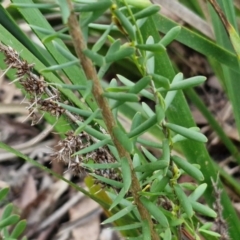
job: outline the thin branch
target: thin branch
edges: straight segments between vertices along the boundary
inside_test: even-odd
[[[120,158],[127,157],[131,170],[131,180],[132,178],[131,190],[132,196],[133,194],[134,201],[138,209],[141,216],[142,220],[147,220],[150,226],[151,232],[151,239],[158,240],[159,238],[158,234],[155,231],[153,227],[153,223],[150,215],[146,209],[140,201],[138,192],[140,192],[141,188],[133,168],[132,160],[129,153],[127,152],[115,136],[114,137],[113,128],[117,125],[108,103],[106,99],[103,96],[103,90],[101,86],[100,81],[98,78],[96,70],[91,60],[84,55],[83,52],[87,47],[84,41],[83,35],[79,26],[77,18],[74,12],[73,6],[71,0],[67,0],[70,12],[70,15],[68,21],[69,31],[72,38],[74,47],[77,55],[81,62],[82,66],[87,78],[88,79],[93,81],[93,87],[92,91],[97,103],[99,107],[102,111],[103,118],[106,125],[108,131],[119,154]]]

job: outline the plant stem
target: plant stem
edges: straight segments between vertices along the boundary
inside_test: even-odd
[[[74,47],[77,55],[81,62],[82,66],[87,78],[88,79],[93,81],[93,87],[92,91],[97,103],[99,107],[102,111],[103,118],[106,125],[108,131],[119,154],[120,158],[126,157],[130,166],[131,170],[131,180],[132,178],[131,190],[132,196],[133,194],[134,201],[138,209],[141,216],[142,220],[147,220],[149,224],[151,232],[151,240],[158,240],[160,239],[158,235],[154,229],[152,220],[150,215],[146,209],[140,201],[138,192],[140,192],[141,188],[135,173],[133,167],[132,161],[129,153],[127,152],[114,135],[113,128],[117,125],[108,103],[106,99],[103,96],[103,90],[101,86],[100,81],[98,78],[96,70],[91,60],[83,54],[83,50],[87,49],[81,30],[79,26],[77,18],[74,12],[73,6],[71,0],[68,0],[68,6],[70,11],[70,15],[68,19],[69,32],[72,37]]]

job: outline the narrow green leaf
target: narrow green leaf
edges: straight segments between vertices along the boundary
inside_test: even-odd
[[[136,84],[132,82],[128,79],[118,74],[117,75],[118,78],[124,85],[129,86],[133,86]],[[141,93],[141,95],[149,99],[154,100],[154,98],[153,94],[152,94],[145,90],[143,90],[139,93]]]
[[[119,105],[123,104],[119,101],[117,101],[113,99],[109,99],[108,102],[109,100],[109,104],[113,112],[113,115],[115,112],[115,117],[117,117],[116,114],[117,110],[114,111],[114,110],[115,105]],[[111,88],[119,88],[118,85],[117,81],[114,77],[110,82],[110,84],[108,86]],[[126,92],[125,90],[124,92]]]
[[[14,228],[10,236],[12,238],[16,238],[16,239],[22,234],[25,229],[27,225],[27,224],[26,220],[21,220],[21,222],[20,220]]]
[[[28,26],[32,27],[30,28],[36,31],[38,31],[45,34],[52,34],[57,33],[53,30],[52,30],[44,28],[31,24]]]
[[[112,29],[113,27],[113,22],[105,31],[100,37],[94,45],[93,44],[92,51],[94,52],[98,52],[102,47],[106,41],[108,36],[108,35]]]
[[[115,188],[121,188],[123,187],[123,183],[122,182],[114,181],[116,180],[111,180],[111,179],[100,176],[93,173],[89,173],[89,175],[90,175],[104,183],[105,183]]]
[[[109,137],[109,135],[106,135],[100,132],[89,126],[86,126],[84,129],[84,131],[88,133],[90,135],[99,140],[101,140],[108,139]],[[80,122],[78,122],[78,124],[80,127],[82,123]],[[111,143],[110,144],[111,146]]]
[[[155,105],[155,110],[157,118],[158,125],[159,124],[161,124],[165,117],[165,113],[163,107],[162,106],[158,104],[159,105]]]
[[[73,65],[77,65],[75,64],[79,65],[79,60],[77,59],[63,64],[58,65],[54,65],[50,67],[45,68],[39,71],[41,72],[39,73],[44,72],[50,72],[63,69],[63,68],[70,67]]]
[[[123,47],[121,48],[117,51],[115,53],[107,54],[105,58],[106,62],[106,63],[110,63],[118,61],[127,57],[129,57],[133,55],[135,51],[136,50],[132,47]]]
[[[142,118],[142,114],[140,112],[136,112],[136,113],[133,118],[132,121],[131,127],[130,131],[131,131],[137,127],[141,124],[142,124],[143,119]]]
[[[181,141],[187,140],[187,138],[181,135],[177,134],[172,137],[172,142],[175,143]],[[189,128],[189,130],[200,132],[200,129],[197,127],[193,127]]]
[[[110,92],[116,92],[114,93],[123,92],[128,92],[130,88],[126,86],[118,86],[116,87],[107,87],[105,90],[105,91]]]
[[[121,210],[115,214],[104,221],[101,223],[104,224],[111,223],[121,218],[131,212],[136,206],[134,205],[130,205],[125,208]]]
[[[196,141],[203,142],[203,143],[207,142],[207,138],[203,134],[199,132],[193,131],[192,130],[175,124],[169,123],[165,123],[166,128],[167,127],[171,130],[189,139],[195,140]]]
[[[136,24],[139,29],[147,22],[147,18],[142,18],[144,19],[138,19],[136,22]]]
[[[144,164],[135,168],[134,170],[137,172],[151,172],[162,169],[166,168],[168,165],[168,161],[162,160],[160,160],[160,161],[148,163],[149,164]]]
[[[20,217],[19,216],[14,214],[15,215],[12,215],[0,221],[0,229],[4,228],[4,227],[12,225],[19,221]]]
[[[68,50],[62,47],[58,42],[54,41],[52,42],[55,48],[67,59],[71,61],[78,60],[78,58],[77,58]]]
[[[45,9],[49,9],[59,7],[58,4],[43,4],[45,3],[41,4],[42,3],[38,4],[22,3],[12,3],[11,5],[12,7],[23,8],[32,8]]]
[[[144,154],[147,158],[149,160],[151,161],[149,162],[157,162],[157,158],[150,152],[145,148],[142,146],[141,147],[141,148]]]
[[[85,84],[87,88],[86,89],[82,95],[84,100],[87,100],[90,96],[91,98],[92,89],[93,85],[93,81],[89,80],[85,83]],[[98,109],[97,107],[96,109]],[[93,109],[94,111],[94,108]]]
[[[191,202],[192,207],[194,210],[195,211],[205,216],[215,218],[217,217],[217,213],[213,210],[207,206],[203,205],[203,204],[196,202],[192,201],[194,202]]]
[[[179,90],[184,90],[182,89],[193,87],[199,85],[205,81],[206,79],[206,77],[200,76],[194,76],[196,77],[189,78],[184,80],[180,82],[173,83],[171,84],[169,89],[168,90],[168,91]],[[158,89],[158,90],[162,90],[160,89],[162,88]]]
[[[210,230],[212,228],[213,224],[212,222],[207,222],[203,224],[199,229]]]
[[[126,194],[128,192],[131,185],[131,171],[129,163],[127,158],[125,157],[123,158],[121,158],[121,165],[123,180],[123,188]]]
[[[215,237],[220,238],[221,236],[219,233],[208,230],[202,229],[201,228],[197,230],[201,233],[204,233],[211,236]]]
[[[187,140],[187,138],[181,135],[177,134],[173,136],[172,141],[173,144],[177,142],[179,142]]]
[[[141,197],[140,200],[142,203],[153,217],[158,221],[163,228],[168,228],[169,226],[168,220],[167,219],[160,209],[153,203],[146,198],[145,197]]]
[[[142,224],[140,223],[133,223],[135,224],[124,225],[126,226],[121,226],[113,227],[112,229],[117,231],[130,230],[142,227]]]
[[[118,94],[111,92],[104,92],[103,95],[104,97],[112,99],[123,102],[138,102],[139,100],[139,99],[138,95],[131,93],[125,93],[119,92]]]
[[[163,148],[162,157],[159,159],[162,159],[168,162],[168,164],[166,165],[168,165],[164,170],[163,175],[165,176],[167,173],[169,168],[170,162],[170,158],[171,152],[169,142],[169,140],[165,138],[163,139],[162,150]]]
[[[183,182],[185,183],[180,183],[180,186],[184,189],[188,190],[193,191],[197,188],[197,183]]]
[[[189,200],[184,192],[179,185],[175,185],[174,188],[176,194],[181,206],[189,219],[191,219],[194,213],[193,210],[192,205],[191,205]]]
[[[142,52],[146,52],[147,61],[146,64],[146,69],[148,74],[153,74],[155,71],[155,56],[153,56],[161,52],[154,52],[142,50]],[[149,36],[148,37],[146,41],[146,45],[151,45],[155,43],[155,42],[152,36],[151,35]]]
[[[126,134],[120,127],[116,126],[113,129],[113,131],[114,135],[126,150],[130,153],[132,152],[133,148],[133,143]]]
[[[9,238],[10,235],[7,227],[6,227],[2,230],[2,234],[5,238]],[[15,239],[14,238],[14,240],[15,240]]]
[[[134,14],[135,19],[139,19],[147,17],[149,17],[149,16],[154,14],[160,11],[160,6],[158,5],[151,5],[138,12]]]
[[[165,231],[164,235],[163,240],[172,240],[172,234],[170,228],[167,228]]]
[[[170,91],[166,94],[165,99],[165,111],[166,111],[172,102],[176,95],[177,91]],[[183,75],[182,73],[178,73],[178,74],[174,76],[172,83],[172,84],[175,83],[179,82],[183,80]]]
[[[127,240],[138,240],[143,238],[142,234],[139,234],[138,237],[128,237]],[[136,1],[137,0],[135,0],[135,1]]]
[[[150,76],[146,76],[144,77],[137,81],[137,82],[134,86],[129,89],[129,93],[133,93],[137,94],[142,90],[144,89],[149,85],[151,78]]]
[[[228,28],[230,39],[231,41],[235,51],[239,60],[240,60],[240,38],[237,32],[231,24],[229,22],[228,27]]]
[[[0,201],[2,201],[7,195],[9,191],[9,188],[4,188],[0,190]]]
[[[130,138],[132,138],[139,135],[144,133],[145,132],[157,123],[157,118],[155,114],[154,116],[153,116],[145,121],[144,123],[137,127],[126,135]]]
[[[111,139],[109,138],[107,139],[105,139],[89,146],[90,147],[87,147],[73,154],[72,156],[81,155],[91,152],[104,146],[111,142]]]
[[[170,150],[171,152],[169,144],[169,140],[165,138],[164,140],[163,138],[162,150],[163,148],[163,153],[161,159],[165,160],[169,162],[170,160]]]
[[[130,5],[139,9],[143,9],[147,8],[147,7],[152,5],[153,4],[149,1],[144,0],[140,0],[136,2],[136,0],[127,0],[127,3]]]
[[[160,53],[166,51],[166,48],[161,44],[139,44],[135,46],[137,47],[135,48],[139,48],[138,49],[152,52],[156,52]]]
[[[148,173],[148,177],[143,183],[143,185],[152,184],[152,182],[156,179],[161,179],[162,177],[162,171],[158,171],[156,172],[153,174],[152,175],[150,171],[150,175],[149,172],[145,172],[143,175],[147,174],[146,175],[146,177]],[[150,197],[151,196],[155,194],[150,193]],[[143,192],[140,194],[144,194],[147,192]],[[149,193],[148,191],[147,194]]]
[[[86,90],[87,88],[87,86],[85,85],[74,85],[70,84],[54,83],[49,83],[49,85],[51,85],[67,89],[76,90]]]
[[[151,187],[150,192],[155,193],[159,193],[163,191],[169,182],[170,180],[168,176],[164,176],[161,180],[157,179],[155,179]]]
[[[63,0],[57,0],[58,3],[60,8],[61,14],[63,21],[64,24],[66,24],[70,15],[70,12],[67,1]]]
[[[103,79],[104,76],[107,71],[111,65],[111,63],[106,63],[102,66],[101,66],[98,72],[98,77],[99,79]]]
[[[155,114],[153,110],[152,111],[152,107],[151,109],[150,106],[144,102],[142,102],[142,107],[144,111],[148,117],[153,117]]]
[[[13,210],[13,204],[10,203],[8,204],[4,207],[3,212],[1,218],[1,220],[3,220],[9,217],[11,214]]]
[[[111,5],[112,4],[110,0],[102,0],[98,2],[91,2],[84,4],[76,4],[74,8],[75,11],[84,12],[88,12],[93,11],[91,12],[100,11],[104,11],[108,9]]]
[[[201,171],[193,165],[191,164],[185,160],[177,156],[172,156],[171,158],[177,166],[185,171],[185,172],[198,181],[203,181],[204,179],[204,177]]]
[[[158,143],[149,141],[141,138],[139,138],[138,137],[137,142],[143,145],[155,148],[157,148],[161,149],[162,147],[162,145]]]
[[[79,108],[74,107],[69,105],[64,104],[59,102],[58,104],[63,108],[69,111],[70,112],[78,114],[79,116],[86,117],[90,117],[93,113],[93,112],[85,110],[83,110]],[[98,115],[99,116],[95,116],[99,119],[102,119],[102,116],[100,112]]]
[[[135,168],[141,165],[141,161],[139,155],[138,154],[134,154],[133,161],[133,167]],[[137,172],[136,175],[138,179],[140,179],[142,174],[139,172]]]
[[[142,228],[143,238],[141,239],[146,240],[151,240],[151,233],[149,223],[147,220],[143,220],[142,223]]]
[[[168,31],[164,37],[160,40],[160,44],[161,44],[166,47],[168,45],[174,40],[175,40],[175,39],[180,32],[181,31],[181,27],[179,26],[175,26],[177,27],[174,27]]]
[[[169,79],[160,75],[156,74],[152,74],[152,77],[155,83],[156,81],[158,86],[159,85],[166,89],[169,89],[170,87],[170,83]]]
[[[121,11],[116,8],[114,9],[112,9],[114,14],[115,14],[117,18],[120,22],[127,33],[130,37],[131,40],[135,40],[135,34],[134,29],[131,23],[128,19]]]
[[[86,49],[83,51],[85,55],[93,61],[96,65],[100,67],[104,65],[105,64],[105,60],[104,57],[97,53],[92,51],[93,50],[87,49]]]
[[[100,17],[104,15],[105,11],[105,9],[101,10],[97,11],[99,10],[97,10],[93,12],[89,12],[85,14],[81,14],[80,17],[81,15],[80,19],[81,17],[80,24],[81,27],[84,31],[84,28],[87,29],[90,23],[94,22],[96,20]],[[82,16],[87,16],[85,17]]]
[[[109,209],[109,211],[110,211],[116,206],[123,200],[126,193],[125,192],[124,188],[123,188],[122,188],[118,195],[117,195]],[[123,183],[122,186],[123,187]]]
[[[205,183],[201,184],[188,196],[188,197],[190,201],[196,201],[202,196],[205,191],[207,187],[207,184]]]
[[[121,46],[121,41],[119,38],[118,40],[114,40],[114,42],[112,44],[109,48],[107,52],[106,56],[113,54],[118,51],[119,51],[119,50]]]
[[[53,41],[57,38],[59,38],[63,40],[72,40],[71,36],[67,34],[65,34],[58,32],[54,32],[56,33],[53,33],[47,36],[42,39],[42,43],[48,43]]]
[[[81,125],[75,130],[75,135],[76,135],[82,132],[86,126],[92,122],[99,114],[100,113],[100,109],[96,109]]]

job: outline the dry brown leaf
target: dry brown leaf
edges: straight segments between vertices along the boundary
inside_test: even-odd
[[[73,239],[79,240],[98,239],[100,231],[99,227],[100,223],[100,221],[99,216],[97,216],[89,222],[81,226],[77,227],[72,230],[72,233],[75,238]],[[92,200],[88,198],[86,198],[82,200],[84,201],[79,202],[79,203],[69,210],[69,213],[71,221],[82,218],[100,206],[97,203]]]
[[[100,223],[100,221],[99,217],[97,217],[93,219],[92,218],[91,222],[90,222],[86,224],[76,228],[72,230],[72,233],[74,240],[97,240],[99,236],[100,231],[99,227]]]
[[[77,219],[81,218],[85,215],[89,213],[95,209],[99,206],[96,202],[88,198],[85,198],[69,210],[70,218],[71,221],[73,221]]]
[[[32,175],[30,173],[26,178],[26,180],[22,189],[21,195],[19,201],[18,200],[18,205],[21,209],[25,209],[28,205],[36,199],[38,195],[36,187],[36,184],[34,179]]]

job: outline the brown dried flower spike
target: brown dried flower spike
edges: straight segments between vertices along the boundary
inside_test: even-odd
[[[59,106],[57,102],[56,102],[52,99],[45,99],[43,100],[41,99],[36,102],[40,105],[40,110],[42,110],[46,112],[48,112],[52,115],[58,117],[60,117],[66,110]]]
[[[35,93],[38,96],[44,93],[45,91],[46,86],[47,88],[47,83],[45,82],[43,77],[41,75],[39,79],[32,77],[27,77],[25,80],[21,79],[20,82],[21,84],[27,92],[31,94]]]

